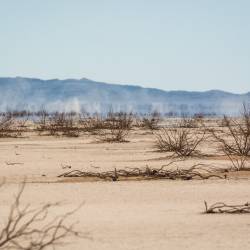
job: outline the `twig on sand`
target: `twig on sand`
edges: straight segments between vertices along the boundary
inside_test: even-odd
[[[6,162],[8,161],[4,162],[7,164],[5,165],[23,165],[25,163],[13,162]]]

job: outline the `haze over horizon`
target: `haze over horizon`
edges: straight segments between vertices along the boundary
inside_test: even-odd
[[[246,93],[250,91],[250,73],[249,69],[250,61],[250,2],[246,0],[199,1],[195,0],[186,1],[182,0],[176,1],[159,0],[153,1],[131,0],[125,1],[109,0],[101,2],[96,0],[77,0],[31,1],[5,0],[1,2],[0,15],[0,23],[1,39],[0,43],[1,63],[1,70],[0,75],[4,77],[13,77],[17,76],[46,79],[88,78],[97,81],[110,83],[135,85],[166,90],[204,91],[214,89],[235,93]]]
[[[199,113],[216,116],[225,115],[238,115],[242,108],[243,103],[250,104],[250,92],[245,94],[234,94],[227,92],[216,91],[200,92],[172,91],[166,91],[153,88],[143,88],[138,86],[126,85],[108,84],[104,82],[96,82],[85,78],[80,80],[71,79],[65,80],[60,80],[56,79],[50,80],[44,80],[29,78],[0,78],[0,91],[1,95],[0,102],[0,111],[4,112],[7,110],[22,110],[37,111],[44,109],[54,112],[58,111],[65,112],[75,111],[79,113],[82,112],[106,114],[111,108],[117,112],[131,112],[143,114],[147,114],[156,111],[156,110],[162,114],[189,115],[193,115]]]

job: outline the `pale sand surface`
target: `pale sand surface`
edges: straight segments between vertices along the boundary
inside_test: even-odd
[[[71,169],[62,169],[62,166],[68,165],[72,166],[71,170],[75,169],[95,171],[104,171],[109,169],[129,167],[144,167],[148,165],[152,167],[158,167],[166,162],[164,153],[156,152],[153,143],[153,136],[149,134],[139,134],[134,132],[129,138],[130,142],[119,144],[97,143],[93,137],[84,136],[76,139],[66,138],[45,137],[30,135],[26,138],[0,140],[0,177],[5,177],[7,182],[1,190],[0,196],[1,222],[6,215],[9,207],[18,188],[16,184],[21,182],[26,176],[27,183],[22,200],[23,204],[29,203],[35,206],[47,202],[63,201],[63,205],[55,213],[61,213],[74,208],[84,201],[83,206],[73,218],[79,222],[78,228],[83,232],[87,232],[92,239],[74,239],[73,245],[65,245],[60,249],[70,249],[74,250],[87,249],[99,250],[146,249],[198,249],[250,249],[250,215],[203,215],[204,207],[203,201],[206,200],[210,204],[219,201],[236,204],[249,201],[250,182],[247,175],[227,180],[183,181],[160,180],[154,181],[88,182],[64,182],[56,176]],[[227,166],[228,162],[223,158],[213,156],[215,145],[203,145],[202,150],[211,155],[205,159],[197,158],[191,159],[184,163],[179,163],[183,166],[198,162],[206,162],[218,166]]]

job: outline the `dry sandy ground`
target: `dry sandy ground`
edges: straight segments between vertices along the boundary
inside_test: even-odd
[[[87,233],[91,239],[74,239],[71,245],[63,245],[61,249],[81,250],[85,249],[102,250],[144,249],[148,250],[157,249],[196,249],[250,249],[250,215],[204,215],[204,199],[210,204],[219,201],[230,203],[242,203],[250,200],[249,195],[250,185],[249,178],[244,175],[227,180],[183,181],[158,180],[154,181],[88,182],[66,182],[56,176],[66,171],[74,169],[100,171],[116,168],[152,166],[156,167],[166,163],[165,154],[156,152],[153,143],[153,136],[145,132],[135,132],[129,137],[130,142],[119,144],[97,143],[93,137],[84,136],[76,139],[47,137],[30,135],[26,138],[0,139],[0,177],[5,177],[7,183],[2,187],[0,195],[1,223],[3,222],[20,182],[26,177],[27,184],[22,199],[23,204],[29,203],[35,206],[47,202],[63,201],[63,205],[54,213],[61,213],[76,207],[84,201],[84,206],[75,214],[73,219],[79,222],[78,229]],[[189,165],[196,162],[207,162],[217,166],[224,166],[228,164],[224,157],[213,157],[214,147],[210,142],[209,145],[203,145],[202,149],[213,156],[204,159],[198,158],[189,160],[181,165]],[[66,168],[71,165],[71,169]]]

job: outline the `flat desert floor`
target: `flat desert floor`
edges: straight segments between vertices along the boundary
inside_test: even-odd
[[[154,136],[144,131],[134,131],[130,134],[128,143],[99,143],[91,136],[84,136],[74,138],[38,136],[34,134],[20,138],[0,139],[0,177],[5,179],[5,184],[1,189],[0,197],[1,225],[5,220],[10,206],[18,189],[18,185],[25,180],[27,183],[21,200],[22,204],[30,204],[35,207],[45,203],[61,201],[62,205],[56,210],[55,214],[64,212],[73,209],[84,202],[83,206],[73,216],[72,220],[78,221],[77,229],[86,234],[88,238],[73,238],[70,244],[61,245],[58,249],[84,250],[119,250],[186,249],[195,250],[228,249],[250,249],[250,215],[214,214],[204,214],[204,199],[210,204],[220,201],[233,204],[241,204],[250,200],[250,181],[247,174],[242,173],[236,174],[228,179],[192,180],[188,181],[174,180],[133,180],[112,182],[112,181],[87,181],[75,178],[58,178],[57,176],[70,170],[103,171],[131,167],[142,168],[146,166],[159,167],[167,163],[167,154],[157,152],[154,146]],[[224,157],[212,156],[216,149],[215,145],[206,142],[201,148],[209,155],[205,157],[191,158],[184,162],[178,162],[179,166],[186,166],[201,162],[223,167],[230,163]]]

